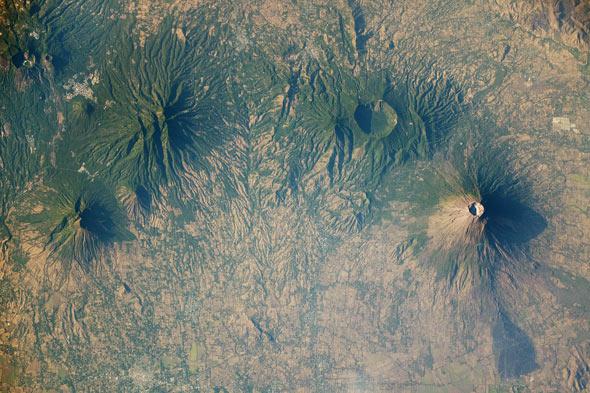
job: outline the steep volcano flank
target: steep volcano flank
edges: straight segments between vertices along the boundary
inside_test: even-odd
[[[106,66],[103,86],[98,95],[104,102],[104,107],[97,115],[96,129],[87,134],[88,154],[98,171],[107,170],[116,182],[144,186],[152,195],[159,195],[163,188],[189,191],[194,172],[208,155],[224,141],[226,131],[221,110],[225,106],[222,69],[215,67],[209,54],[213,52],[212,43],[207,38],[207,33],[195,31],[186,32],[167,21],[161,32],[147,39],[143,48],[125,47],[117,55],[118,63]]]
[[[477,158],[473,157],[468,167],[458,173],[449,167],[435,175],[446,180],[449,193],[441,197],[433,213],[429,218],[427,231],[430,242],[428,256],[429,262],[436,265],[440,276],[447,278],[450,287],[454,287],[460,290],[470,288],[493,295],[499,279],[505,278],[514,279],[517,273],[530,267],[533,262],[530,253],[530,242],[542,233],[547,225],[546,220],[535,209],[538,200],[533,193],[531,186],[512,170],[496,164],[494,160],[485,160],[485,154]]]
[[[314,167],[325,157],[329,155],[327,167],[328,174],[331,181],[340,174],[345,164],[350,162],[355,141],[355,136],[350,120],[346,114],[342,105],[342,85],[352,81],[341,75],[334,76],[327,73],[317,64],[313,63],[298,69],[291,69],[289,74],[285,73],[284,78],[289,84],[289,89],[283,99],[277,130],[285,140],[292,144],[293,148],[288,150],[288,156],[284,158],[287,171],[284,182],[284,189],[279,192],[278,200],[282,200],[287,192],[294,194],[303,186],[300,182],[307,173],[314,171]]]
[[[432,207],[424,207],[428,210],[427,233],[427,246],[422,256],[424,263],[434,268],[443,293],[457,301],[462,320],[481,319],[491,324],[492,346],[498,373],[502,379],[516,378],[534,371],[537,367],[533,343],[526,333],[511,320],[507,311],[518,306],[507,300],[512,296],[504,291],[519,291],[530,281],[530,277],[537,262],[531,252],[532,246],[543,246],[533,240],[539,237],[548,224],[545,219],[537,210],[539,206],[544,206],[542,195],[535,195],[525,169],[515,170],[505,150],[487,149],[480,152],[471,152],[453,165],[449,163],[431,174],[435,179],[424,181],[432,184],[426,188],[439,195]]]
[[[508,179],[504,182],[487,184],[480,188],[482,205],[487,207],[482,217],[485,222],[486,229],[485,234],[488,242],[500,253],[510,259],[526,256],[528,242],[538,236],[547,226],[545,219],[531,207],[527,204],[532,202],[527,198],[532,198],[529,189],[514,179]]]
[[[126,239],[124,226],[122,226],[123,218],[111,202],[85,193],[76,199],[64,196],[60,198],[58,209],[55,213],[56,220],[59,216],[59,221],[54,226],[48,237],[46,245],[52,254],[64,261],[72,261],[81,265],[84,269],[88,269],[91,262],[100,256],[102,252],[117,241]]]
[[[132,235],[128,231],[126,218],[113,196],[105,192],[103,187],[88,183],[72,181],[56,182],[53,188],[42,188],[29,197],[23,205],[25,210],[19,213],[18,221],[23,223],[40,238],[42,247],[47,252],[50,259],[62,262],[67,270],[73,262],[78,265],[85,271],[91,270],[93,263],[97,260],[116,243],[132,239]]]
[[[388,159],[385,149],[385,142],[396,126],[397,118],[395,111],[383,99],[383,94],[386,88],[386,79],[380,74],[372,74],[363,72],[362,76],[354,75],[348,70],[338,67],[327,69],[318,63],[312,62],[291,71],[289,92],[284,96],[281,115],[276,132],[293,146],[289,151],[286,166],[297,165],[291,172],[296,171],[303,177],[312,178],[319,181],[328,180],[331,185],[342,186],[343,182],[350,182],[352,187],[362,184],[375,184],[378,180],[378,176],[387,165]]]
[[[123,186],[119,187],[117,191],[117,197],[126,211],[128,218],[132,221],[143,225],[148,222],[152,209],[152,197],[147,189],[140,185],[134,188]]]
[[[399,164],[415,158],[427,158],[448,139],[450,132],[460,119],[465,109],[462,92],[452,79],[437,71],[418,71],[392,77],[383,99],[397,113],[397,125],[386,141],[388,154],[392,157],[394,163]]]

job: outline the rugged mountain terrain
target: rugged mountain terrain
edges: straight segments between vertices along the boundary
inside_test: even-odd
[[[1,391],[101,392],[284,391],[584,392],[589,384],[590,212],[590,54],[588,44],[589,3],[582,1],[202,1],[0,0],[0,386]]]

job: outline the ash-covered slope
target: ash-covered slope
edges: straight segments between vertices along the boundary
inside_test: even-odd
[[[551,254],[550,235],[546,233],[552,210],[554,187],[540,188],[534,183],[540,180],[534,167],[527,167],[511,152],[512,148],[496,141],[503,131],[470,117],[453,129],[455,139],[445,154],[439,154],[430,162],[423,162],[390,176],[383,186],[392,190],[385,194],[397,201],[394,206],[405,206],[405,210],[398,209],[391,212],[394,222],[409,230],[409,237],[414,244],[412,253],[425,273],[433,276],[430,290],[425,290],[433,300],[432,313],[442,313],[441,319],[462,320],[464,330],[460,335],[469,335],[469,326],[485,326],[489,333],[496,370],[501,377],[507,379],[522,377],[539,369],[537,353],[529,325],[523,330],[522,305],[516,300],[523,293],[541,293],[553,291],[556,287],[544,277],[552,266],[546,262]],[[491,134],[497,137],[484,138]],[[520,356],[514,356],[515,349]]]
[[[441,170],[433,172],[433,176],[443,179],[443,184],[437,186],[438,201],[434,207],[429,219],[427,232],[430,252],[429,259],[449,281],[449,285],[459,288],[464,286],[473,287],[489,287],[493,289],[494,281],[501,272],[510,277],[521,269],[531,265],[529,245],[547,226],[546,218],[537,211],[535,206],[543,206],[542,198],[533,193],[528,176],[516,173],[503,149],[497,147],[497,150],[472,152],[463,166],[457,170],[451,164],[443,165]]]

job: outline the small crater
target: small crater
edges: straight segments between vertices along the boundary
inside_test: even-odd
[[[481,203],[477,202],[473,202],[469,204],[468,209],[469,211],[473,216],[480,217],[483,215],[485,210],[483,205]]]

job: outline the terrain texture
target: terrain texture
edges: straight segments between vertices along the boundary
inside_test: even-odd
[[[590,381],[590,5],[587,0],[399,0],[240,0],[236,1],[102,0],[0,0],[0,392],[588,392]]]

